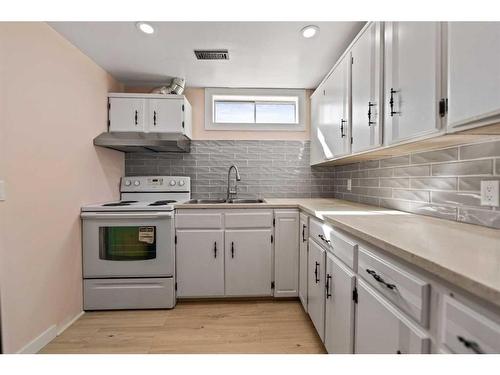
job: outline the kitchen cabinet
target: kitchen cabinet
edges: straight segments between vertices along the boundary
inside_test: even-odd
[[[461,130],[475,126],[500,122],[500,45],[499,41],[500,33],[500,22],[448,22],[448,127],[450,131]]]
[[[274,214],[275,224],[275,232],[274,253],[275,257],[274,266],[274,278],[275,284],[274,297],[297,297],[299,292],[299,235],[298,231],[299,223],[299,214],[298,210],[275,210]]]
[[[385,27],[385,120],[384,131],[386,145],[394,144],[402,141],[418,139],[438,132],[442,126],[442,119],[439,112],[439,103],[442,98],[442,55],[441,50],[442,24],[438,22],[386,22]]]
[[[355,273],[333,255],[327,253],[326,260],[326,280],[325,287],[326,291],[325,306],[325,337],[324,342],[328,353],[343,354],[352,354],[354,347],[354,318],[355,306],[353,298],[353,293],[355,286]]]
[[[325,295],[325,250],[313,240],[309,238],[309,252],[308,263],[309,267],[308,274],[308,312],[311,319],[321,340],[324,341]]]
[[[382,39],[383,23],[379,22],[373,22],[367,27],[355,42],[351,50],[352,76],[352,152],[354,153],[374,148],[380,146],[382,141],[382,110],[381,106],[382,102],[381,82],[382,76]]]
[[[308,298],[307,294],[308,271],[308,242],[309,230],[308,226],[309,222],[309,217],[301,212],[300,217],[300,223],[299,228],[300,232],[299,247],[299,298],[305,311],[307,311]]]
[[[224,296],[224,234],[223,230],[189,230],[183,229],[176,232],[177,241],[176,248],[177,278],[178,287],[177,294],[180,297],[211,297]]]
[[[355,352],[363,354],[420,354],[429,353],[430,347],[430,340],[428,336],[424,331],[414,324],[380,295],[361,279],[358,279],[357,291],[358,301],[356,309]]]
[[[311,134],[310,157],[310,164],[312,165],[320,163],[333,157],[333,154],[326,144],[326,138],[321,129],[320,117],[320,108],[322,108],[324,100],[324,95],[317,90],[311,97]]]
[[[272,296],[272,229],[243,229],[241,230],[225,230],[225,279],[226,283],[225,292],[226,296]]]
[[[109,131],[114,132],[150,132],[181,134],[191,137],[191,107],[185,96],[173,95],[142,94],[112,93],[108,95],[109,109]]]

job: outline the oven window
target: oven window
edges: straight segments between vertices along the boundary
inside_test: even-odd
[[[156,226],[114,226],[110,227],[99,227],[99,238],[100,246],[99,253],[100,259],[106,260],[123,261],[132,261],[154,259],[156,258]]]

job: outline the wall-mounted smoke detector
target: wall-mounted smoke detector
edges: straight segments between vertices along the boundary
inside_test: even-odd
[[[229,60],[229,54],[227,49],[220,49],[218,50],[194,50],[195,55],[198,60]]]

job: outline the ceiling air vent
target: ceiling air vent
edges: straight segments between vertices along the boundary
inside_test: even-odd
[[[194,52],[198,60],[229,60],[229,54],[227,49],[223,49],[225,50],[194,50]]]

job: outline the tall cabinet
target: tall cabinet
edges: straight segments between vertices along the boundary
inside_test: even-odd
[[[352,152],[354,153],[374,148],[380,146],[382,141],[382,84],[381,80],[382,74],[382,40],[383,24],[380,22],[374,22],[369,25],[354,43],[350,53],[352,65]]]
[[[438,132],[442,127],[442,117],[440,113],[440,102],[443,98],[442,61],[442,22],[386,22],[385,27],[385,126],[384,128],[385,144],[389,145],[403,141],[416,139]]]

